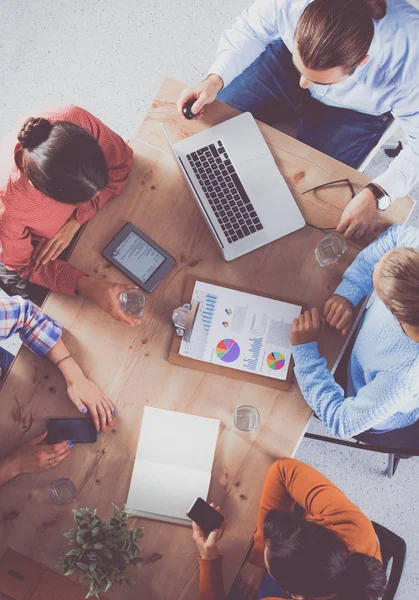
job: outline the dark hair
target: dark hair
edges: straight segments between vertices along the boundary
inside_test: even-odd
[[[99,191],[106,187],[108,183],[108,169],[105,156],[96,139],[81,127],[65,120],[52,123],[48,119],[32,117],[26,120],[18,135],[18,144],[15,151],[15,164],[25,174],[36,189],[57,201],[70,204],[76,204],[88,201]]]
[[[313,597],[322,597],[337,593],[336,600],[376,600],[384,593],[386,578],[383,567],[377,559],[358,553],[350,554],[345,543],[331,530],[306,520],[291,513],[284,513],[278,510],[272,510],[267,513],[264,523],[264,536],[268,546],[267,561],[270,573],[282,588],[290,593]]]
[[[383,257],[381,267],[378,293],[380,298],[386,306],[399,321],[417,327],[419,326],[419,249],[414,248],[402,247],[393,250]]]
[[[347,73],[351,74],[368,53],[374,34],[374,26],[373,19],[381,19],[385,16],[387,8],[386,0],[313,0],[305,9],[298,22],[295,34],[295,39],[302,62],[306,68],[318,71],[341,66]]]

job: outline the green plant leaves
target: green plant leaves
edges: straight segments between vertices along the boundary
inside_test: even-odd
[[[127,574],[127,570],[132,567],[141,566],[143,560],[139,555],[141,549],[137,541],[144,536],[143,528],[137,529],[128,527],[128,519],[131,515],[126,508],[121,509],[114,505],[114,514],[108,523],[102,520],[97,514],[96,510],[92,511],[86,508],[73,511],[73,516],[76,527],[63,535],[68,538],[68,543],[73,546],[66,554],[59,564],[63,569],[66,576],[76,572],[82,573],[89,588],[86,598],[93,597],[97,598],[116,584],[120,585],[124,582],[131,587],[135,583]]]
[[[98,549],[103,549],[104,547],[103,543],[97,542],[93,544],[93,548]]]

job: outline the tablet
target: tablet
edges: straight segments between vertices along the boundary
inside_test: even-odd
[[[151,292],[156,286],[173,267],[176,263],[175,259],[131,223],[127,223],[103,251],[102,255],[135,282],[145,291]]]

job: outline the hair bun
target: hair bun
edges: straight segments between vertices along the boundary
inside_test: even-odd
[[[46,140],[48,138],[52,128],[52,124],[49,120],[42,118],[36,118],[30,117],[25,122],[18,135],[18,139],[23,148],[31,149],[36,147]]]

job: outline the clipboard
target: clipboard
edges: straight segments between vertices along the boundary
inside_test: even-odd
[[[207,373],[214,374],[249,383],[286,391],[289,389],[293,379],[293,372],[294,362],[292,356],[289,364],[287,376],[285,380],[274,379],[263,375],[237,370],[183,356],[179,352],[182,339],[182,328],[187,336],[188,329],[193,328],[194,317],[197,307],[190,304],[194,288],[196,281],[214,285],[262,297],[302,306],[302,311],[305,310],[305,305],[298,301],[284,297],[271,296],[252,290],[225,284],[211,280],[193,276],[189,276],[186,281],[183,297],[183,306],[175,310],[173,315],[175,330],[169,354],[168,361],[173,364]]]

